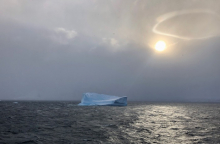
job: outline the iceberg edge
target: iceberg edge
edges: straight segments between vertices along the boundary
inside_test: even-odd
[[[107,95],[94,93],[84,93],[82,99],[81,98],[81,103],[77,104],[80,106],[127,106],[127,96],[120,97],[116,96]]]

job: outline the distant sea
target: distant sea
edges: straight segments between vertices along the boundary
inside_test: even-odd
[[[92,143],[96,144],[101,143],[105,144],[134,143],[160,143],[177,144],[181,143],[185,144],[200,143],[215,144],[220,143],[220,103],[145,103],[131,102],[125,107],[101,106],[77,106],[77,102],[51,102],[19,101],[15,103],[12,101],[0,101],[0,144],[4,144],[23,143],[27,144],[31,143],[48,144],[56,143],[65,144]]]

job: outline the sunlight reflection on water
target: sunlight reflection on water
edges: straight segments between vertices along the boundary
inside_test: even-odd
[[[201,142],[202,139],[207,139],[211,137],[211,131],[207,130],[211,127],[216,128],[215,123],[205,122],[209,116],[209,109],[204,109],[203,108],[201,112],[201,106],[197,107],[192,105],[187,104],[185,105],[177,105],[179,106],[171,105],[144,105],[134,108],[138,115],[138,119],[132,124],[130,124],[130,127],[126,129],[122,128],[122,131],[128,134],[128,139],[132,140],[136,139],[135,143],[147,142],[150,143],[194,143]],[[129,112],[130,110],[126,111]],[[213,116],[215,115],[210,115]]]

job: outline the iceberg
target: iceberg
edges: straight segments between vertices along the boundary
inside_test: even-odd
[[[77,104],[80,106],[91,106],[96,105],[105,106],[103,105],[112,106],[127,106],[127,96],[121,97],[108,95],[92,93],[84,93],[82,99],[81,98],[81,103]]]

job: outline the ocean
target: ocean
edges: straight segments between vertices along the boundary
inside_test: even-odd
[[[50,144],[54,143],[67,144],[90,143],[99,144],[118,144],[123,143],[127,144],[132,143],[142,143],[175,144],[179,143],[188,144],[199,143],[216,144],[220,143],[220,103],[158,103],[136,102],[131,102],[125,107],[101,106],[77,106],[77,102],[33,101],[18,101],[16,104],[12,101],[0,101],[0,144],[12,144],[16,143],[27,144]]]

